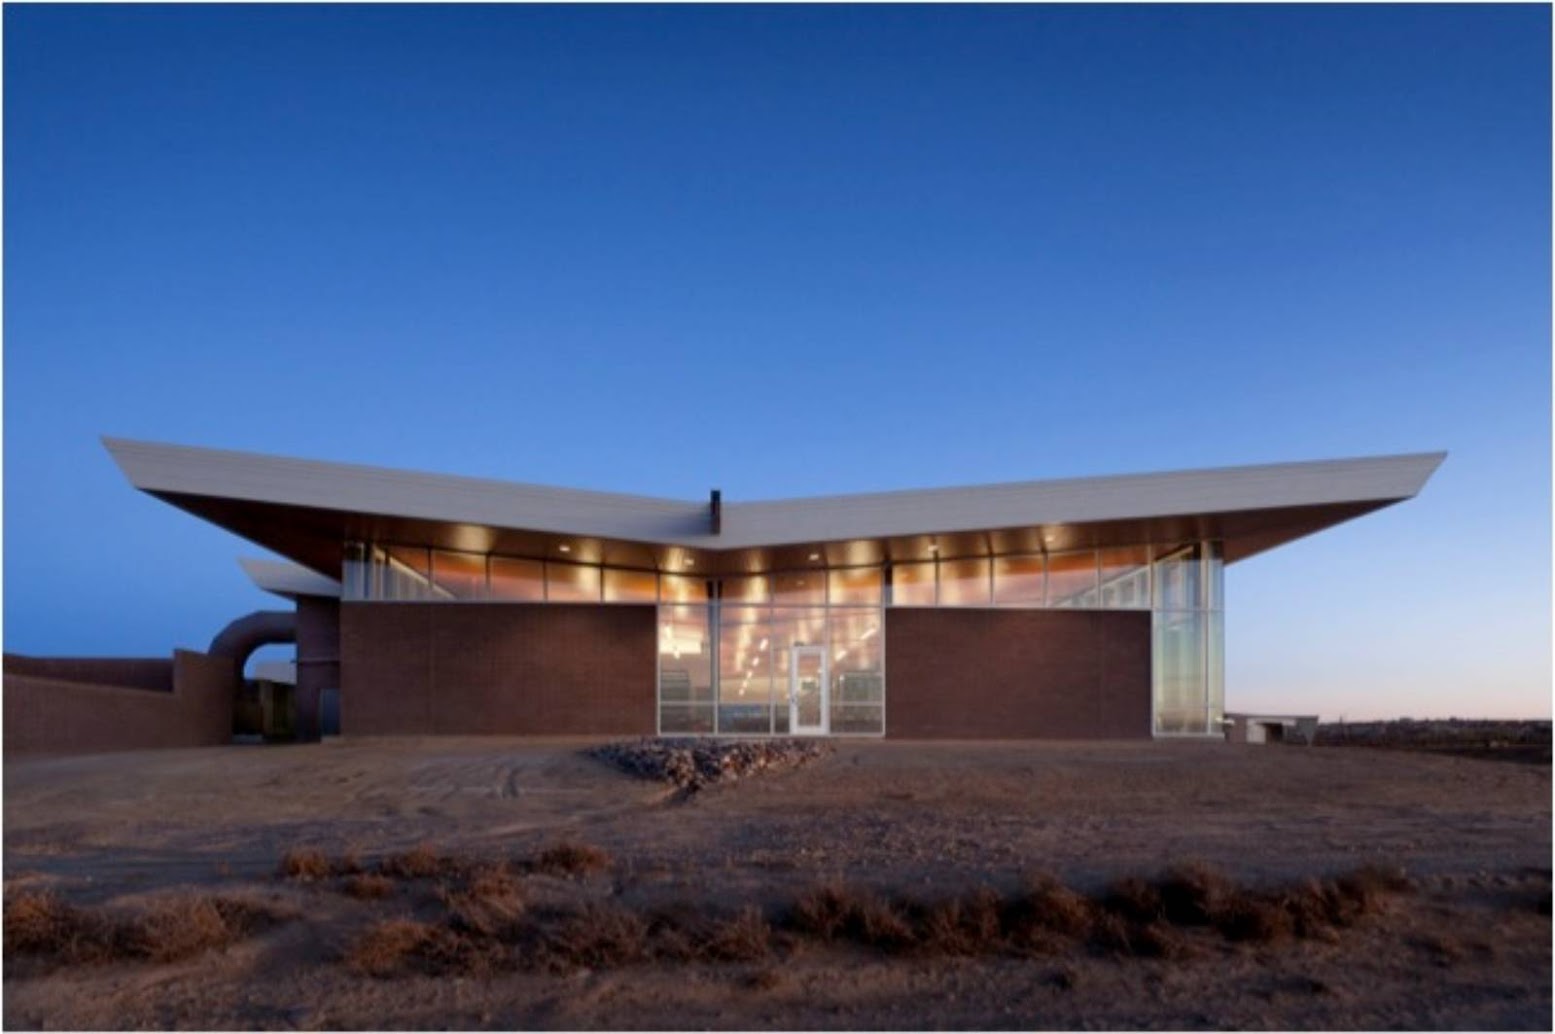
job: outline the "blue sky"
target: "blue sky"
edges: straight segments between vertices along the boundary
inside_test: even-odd
[[[249,586],[234,559],[256,548],[129,488],[97,441],[100,433],[658,495],[743,499],[1439,449],[1452,454],[1421,497],[1229,569],[1228,706],[1322,711],[1326,716],[1550,714],[1550,13],[1547,7],[861,8],[6,7],[4,11],[4,649],[32,653],[150,654],[203,645],[231,617],[274,602]]]

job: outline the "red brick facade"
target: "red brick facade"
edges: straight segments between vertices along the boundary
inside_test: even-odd
[[[1145,738],[1151,735],[1151,615],[1145,611],[890,608],[886,617],[886,735],[893,738]]]
[[[651,605],[344,603],[340,609],[341,729],[344,735],[493,734],[522,735],[652,735],[656,730],[657,609]]]

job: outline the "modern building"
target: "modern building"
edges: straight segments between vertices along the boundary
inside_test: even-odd
[[[688,734],[1042,738],[1220,736],[1224,717],[1223,566],[1416,495],[1446,455],[1433,453],[759,502],[657,499],[112,439],[106,446],[133,486],[288,559],[247,563],[257,584],[297,601],[296,726],[304,738],[319,734],[325,711],[342,734]]]

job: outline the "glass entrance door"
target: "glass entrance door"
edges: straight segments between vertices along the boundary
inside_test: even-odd
[[[828,731],[828,684],[825,648],[821,646],[793,646],[790,668],[790,730],[793,735],[825,735]]]

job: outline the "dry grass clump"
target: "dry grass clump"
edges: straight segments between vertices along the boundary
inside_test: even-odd
[[[5,901],[3,922],[5,953],[52,956],[63,961],[88,961],[90,956],[101,954],[109,939],[109,932],[99,918],[67,903],[51,890],[18,893]]]
[[[542,953],[546,960],[557,966],[581,966],[591,968],[614,966],[642,961],[647,955],[647,924],[635,913],[614,905],[591,903],[578,912],[568,916],[546,933]]]
[[[234,915],[231,920],[215,902],[207,898],[185,898],[158,904],[136,921],[123,928],[122,942],[127,954],[137,955],[154,962],[170,962],[229,944],[241,935],[240,923]]]
[[[408,851],[388,856],[379,865],[380,873],[388,876],[413,879],[433,878],[453,867],[453,860],[444,858],[431,844],[423,842]]]
[[[310,882],[327,878],[332,874],[333,867],[328,857],[320,850],[309,848],[291,848],[281,858],[278,869],[281,876],[303,882]]]
[[[1038,874],[1028,878],[1021,890],[1004,902],[1002,924],[1011,947],[1018,952],[1027,953],[1052,951],[1060,939],[1083,937],[1091,927],[1096,906],[1090,900],[1060,883],[1052,875]]]
[[[17,895],[6,903],[4,921],[6,951],[45,957],[61,963],[76,964],[122,960],[172,962],[233,943],[274,923],[278,916],[263,908],[233,899],[190,895],[155,902],[139,915],[113,915],[70,905],[48,891]]]
[[[574,910],[527,909],[522,884],[507,865],[460,866],[436,893],[447,912],[438,923],[391,920],[371,928],[348,952],[346,962],[359,972],[381,975],[412,965],[429,973],[480,973],[523,960],[555,969],[615,967],[649,961],[757,962],[799,948],[805,941],[848,942],[885,952],[935,956],[1040,955],[1086,947],[1125,958],[1178,959],[1200,952],[1205,937],[1221,936],[1230,942],[1267,943],[1292,936],[1334,939],[1336,931],[1383,907],[1386,896],[1412,886],[1399,870],[1369,869],[1274,890],[1250,890],[1201,865],[1179,866],[1154,879],[1125,878],[1093,897],[1080,894],[1049,876],[1035,876],[1007,897],[983,886],[959,896],[924,902],[885,898],[867,890],[824,882],[798,897],[774,928],[757,906],[721,917],[693,904],[641,913],[614,904],[594,902]],[[191,951],[216,942],[216,934],[189,933]],[[31,921],[38,929],[50,930],[53,913],[41,908]]]
[[[396,887],[395,882],[389,877],[375,873],[361,873],[347,878],[342,885],[341,890],[349,896],[361,900],[378,900],[392,896]]]
[[[711,959],[723,961],[756,961],[767,957],[771,951],[772,930],[759,908],[751,906],[742,910],[733,917],[718,925],[704,944],[703,953]]]
[[[564,841],[544,849],[532,863],[532,869],[537,872],[563,876],[585,876],[591,873],[606,869],[612,864],[609,854],[596,846],[576,841]]]
[[[916,938],[912,923],[899,906],[868,891],[827,882],[811,890],[799,898],[787,916],[787,924],[799,932],[828,941],[846,937],[867,945],[889,949],[898,949],[913,943]]]
[[[964,896],[937,902],[924,908],[914,909],[918,917],[916,936],[913,943],[920,952],[937,955],[974,955],[991,953],[1004,947],[1002,920],[1003,900],[989,888],[979,888]]]
[[[343,855],[331,862],[331,874],[338,876],[353,876],[365,872],[365,867],[361,861],[359,853],[355,849],[346,851]]]
[[[435,937],[437,931],[431,924],[405,919],[392,919],[380,922],[367,929],[346,951],[344,960],[350,969],[369,976],[386,976],[398,971],[412,955]]]
[[[521,885],[504,863],[478,867],[471,871],[461,885],[440,892],[440,898],[448,909],[449,925],[458,932],[502,939],[509,939],[524,915],[525,903]]]
[[[1196,862],[1170,869],[1157,883],[1155,888],[1161,916],[1168,923],[1181,926],[1210,926],[1243,891],[1222,874]]]
[[[840,937],[854,909],[854,898],[848,889],[837,883],[826,883],[811,889],[800,896],[789,914],[789,924],[798,931],[827,941]]]

